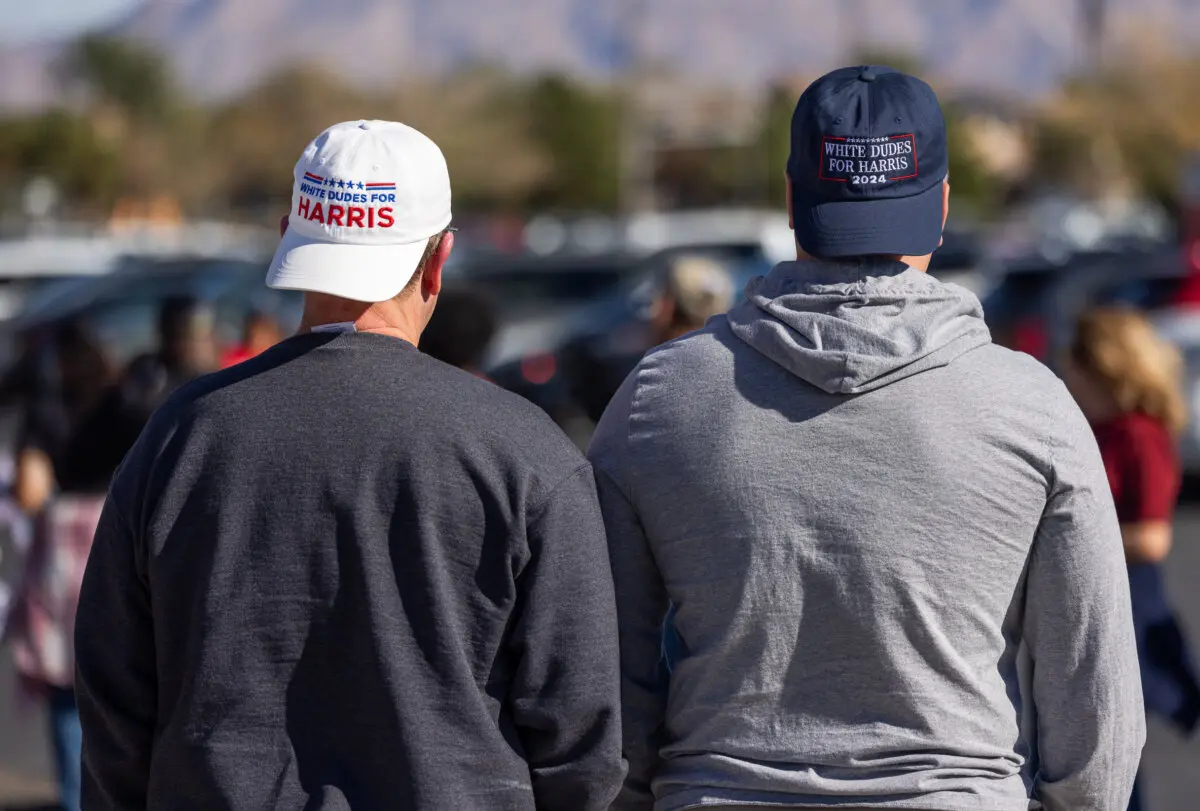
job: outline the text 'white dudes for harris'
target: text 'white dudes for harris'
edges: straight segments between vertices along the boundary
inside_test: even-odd
[[[842,182],[878,184],[915,177],[918,173],[914,133],[874,138],[864,138],[824,136],[822,140],[821,171],[820,179]]]
[[[300,195],[297,205],[297,216],[309,221],[329,225],[365,228],[391,228],[395,223],[393,206],[396,200],[396,186],[394,182],[368,182],[323,177],[311,172],[306,172],[300,184]]]

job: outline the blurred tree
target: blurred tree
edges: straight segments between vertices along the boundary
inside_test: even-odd
[[[699,147],[678,147],[656,152],[655,173],[658,202],[665,208],[691,208],[732,204],[733,190],[730,175],[729,156],[711,148]]]
[[[194,203],[205,195],[204,183],[196,184],[192,172],[203,160],[197,149],[196,128],[199,114],[188,106],[164,57],[148,47],[133,41],[101,35],[87,35],[76,42],[59,65],[60,74],[70,95],[82,102],[83,117],[97,143],[112,155],[113,186],[116,197],[133,201],[148,200],[162,196]],[[114,200],[113,194],[94,195],[80,189],[81,203],[109,206]]]
[[[359,90],[314,68],[288,68],[242,96],[208,107],[195,106],[178,89],[164,59],[140,44],[91,35],[79,41],[63,64],[64,78],[77,92],[68,108],[0,121],[0,177],[18,186],[34,175],[48,176],[62,188],[67,204],[103,212],[119,198],[174,197],[188,212],[263,212],[287,205],[292,167],[305,142],[330,123],[364,117],[403,120],[429,134],[444,150],[454,179],[456,206],[459,210],[526,211],[532,208],[613,211],[619,206],[620,90],[559,75],[520,79],[494,66],[474,65],[434,81],[414,81],[382,90]],[[1139,49],[1109,50],[1106,71],[1066,82],[1058,93],[1033,111],[1032,182],[1077,188],[1093,194],[1145,192],[1169,204],[1175,200],[1182,156],[1200,147],[1200,105],[1195,104],[1195,87],[1200,86],[1200,56],[1183,57],[1153,42]],[[746,202],[782,208],[792,111],[804,85],[779,83],[766,92],[753,145],[684,146],[659,152],[654,168],[663,202],[694,205]],[[979,109],[970,99],[944,97],[955,199],[986,214],[996,210],[1013,180],[978,133]],[[901,52],[867,48],[855,56],[859,63],[881,63],[921,75],[920,61]]]
[[[918,56],[909,51],[890,47],[882,44],[867,44],[855,51],[849,64],[858,65],[877,65],[890,67],[898,71],[911,75],[925,78],[926,68],[924,61]]]
[[[948,162],[954,207],[965,206],[968,214],[974,218],[987,218],[997,213],[1008,189],[1007,184],[991,173],[978,152],[978,147],[967,125],[967,114],[954,102],[947,102],[942,105],[946,126],[948,150]]]
[[[532,139],[544,152],[550,163],[550,174],[533,192],[530,203],[538,207],[550,206],[577,210],[614,211],[619,203],[619,170],[620,106],[615,94],[609,91],[588,87],[563,75],[549,75],[537,79],[529,90],[529,126]]]
[[[117,151],[98,136],[92,123],[85,117],[63,110],[51,110],[43,114],[31,117],[7,120],[0,123],[0,172],[18,184],[33,176],[44,176],[53,181],[64,194],[87,205],[105,207],[114,201],[119,191],[121,166]]]
[[[786,197],[786,171],[791,149],[791,125],[793,113],[803,88],[787,84],[776,84],[768,91],[763,110],[763,120],[759,140],[759,161],[764,177],[760,187],[765,190],[765,198],[759,202],[773,208],[785,206]]]
[[[115,106],[132,119],[147,121],[160,121],[175,109],[178,98],[172,75],[163,57],[152,49],[132,41],[101,35],[88,35],[79,40],[68,54],[65,65],[67,78],[81,83],[98,103]]]
[[[394,117],[419,129],[439,144],[447,159],[455,189],[455,200],[458,210],[516,211],[525,207],[553,173],[552,161],[535,137],[530,121],[528,87],[500,69],[487,65],[475,65],[452,74],[437,83],[411,83],[398,89],[394,98],[386,107]]]
[[[1185,154],[1200,147],[1200,107],[1195,102],[1195,88],[1200,85],[1200,56],[1177,56],[1168,49],[1146,45],[1142,49],[1114,53],[1103,73],[1070,79],[1042,108],[1036,124],[1034,175],[1048,183],[1075,188],[1095,198],[1112,195],[1145,194],[1173,209],[1178,205],[1178,186]]]
[[[292,170],[304,147],[315,134],[336,122],[361,118],[387,117],[375,100],[338,79],[313,67],[294,66],[277,73],[260,86],[214,110],[206,127],[212,140],[223,145],[220,154],[210,152],[204,173],[214,181],[212,193],[223,205],[240,210],[289,207]]]

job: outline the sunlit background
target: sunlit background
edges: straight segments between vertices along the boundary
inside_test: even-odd
[[[1055,364],[1079,312],[1094,303],[1123,302],[1145,308],[1188,358],[1188,387],[1200,418],[1200,3],[1188,0],[252,0],[0,0],[0,322],[0,406],[7,409],[0,447],[11,446],[24,368],[44,362],[40,339],[62,323],[84,323],[118,364],[152,347],[158,309],[170,297],[187,295],[210,307],[221,343],[237,344],[248,312],[265,313],[286,332],[298,322],[298,298],[264,290],[261,278],[289,204],[292,166],[308,139],[334,121],[362,118],[398,119],[422,129],[443,147],[451,169],[460,239],[450,285],[485,293],[499,323],[482,371],[544,407],[582,444],[595,417],[572,403],[565,347],[581,348],[617,377],[637,359],[659,271],[680,255],[701,254],[722,264],[740,287],[795,251],[783,208],[789,120],[806,83],[842,64],[883,63],[919,74],[935,86],[944,104],[951,140],[952,216],[933,272],[980,295],[996,340]],[[5,654],[0,665],[0,807],[52,797],[40,717],[13,710],[6,698],[12,669]],[[1152,810],[1188,811],[1200,796],[1200,748],[1158,730],[1148,751]],[[1193,634],[1200,631],[1198,515],[1188,514],[1171,571]],[[0,543],[0,577],[11,589],[20,557],[19,537]],[[1200,475],[1200,429],[1194,427],[1182,444],[1188,473]]]

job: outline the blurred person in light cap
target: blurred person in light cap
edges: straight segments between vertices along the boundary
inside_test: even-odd
[[[1121,535],[1100,454],[1087,422],[1060,381],[1037,361],[993,345],[976,296],[926,275],[950,206],[945,124],[936,96],[925,82],[885,67],[861,66],[832,71],[805,90],[794,113],[787,179],[798,256],[748,285],[746,300],[703,328],[647,354],[610,403],[590,446],[608,532],[620,627],[624,751],[630,771],[615,810],[897,808],[931,811],[1121,811],[1130,797],[1145,731]],[[664,668],[662,629],[672,611],[679,654]]]
[[[732,277],[722,264],[701,254],[684,253],[670,257],[650,273],[644,318],[603,333],[587,333],[568,342],[558,351],[558,363],[567,378],[571,398],[570,409],[579,409],[587,420],[588,435],[627,375],[647,351],[704,326],[708,319],[726,311],[735,300]]]
[[[186,385],[157,412],[112,484],[84,581],[77,627],[78,691],[84,738],[84,809],[268,808],[517,809],[603,810],[621,783],[615,611],[602,522],[590,467],[568,440],[533,405],[415,350],[441,293],[442,269],[453,247],[449,174],[439,147],[415,129],[393,122],[361,121],[333,125],[308,146],[297,165],[288,227],[268,273],[268,285],[305,292],[303,331],[248,361]]]
[[[733,283],[728,272],[717,262],[704,256],[685,254],[672,258],[662,275],[661,287],[653,307],[652,322],[655,334],[655,345],[667,342],[704,326],[710,317],[726,312],[733,303],[734,294]]]

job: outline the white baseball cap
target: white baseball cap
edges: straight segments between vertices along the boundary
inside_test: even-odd
[[[397,296],[410,281],[432,237],[448,228],[451,221],[451,191],[446,160],[436,144],[417,130],[395,121],[362,120],[337,124],[324,131],[304,151],[295,168],[293,199],[287,228],[268,271],[267,284],[271,288],[319,292],[364,302],[382,302]]]

